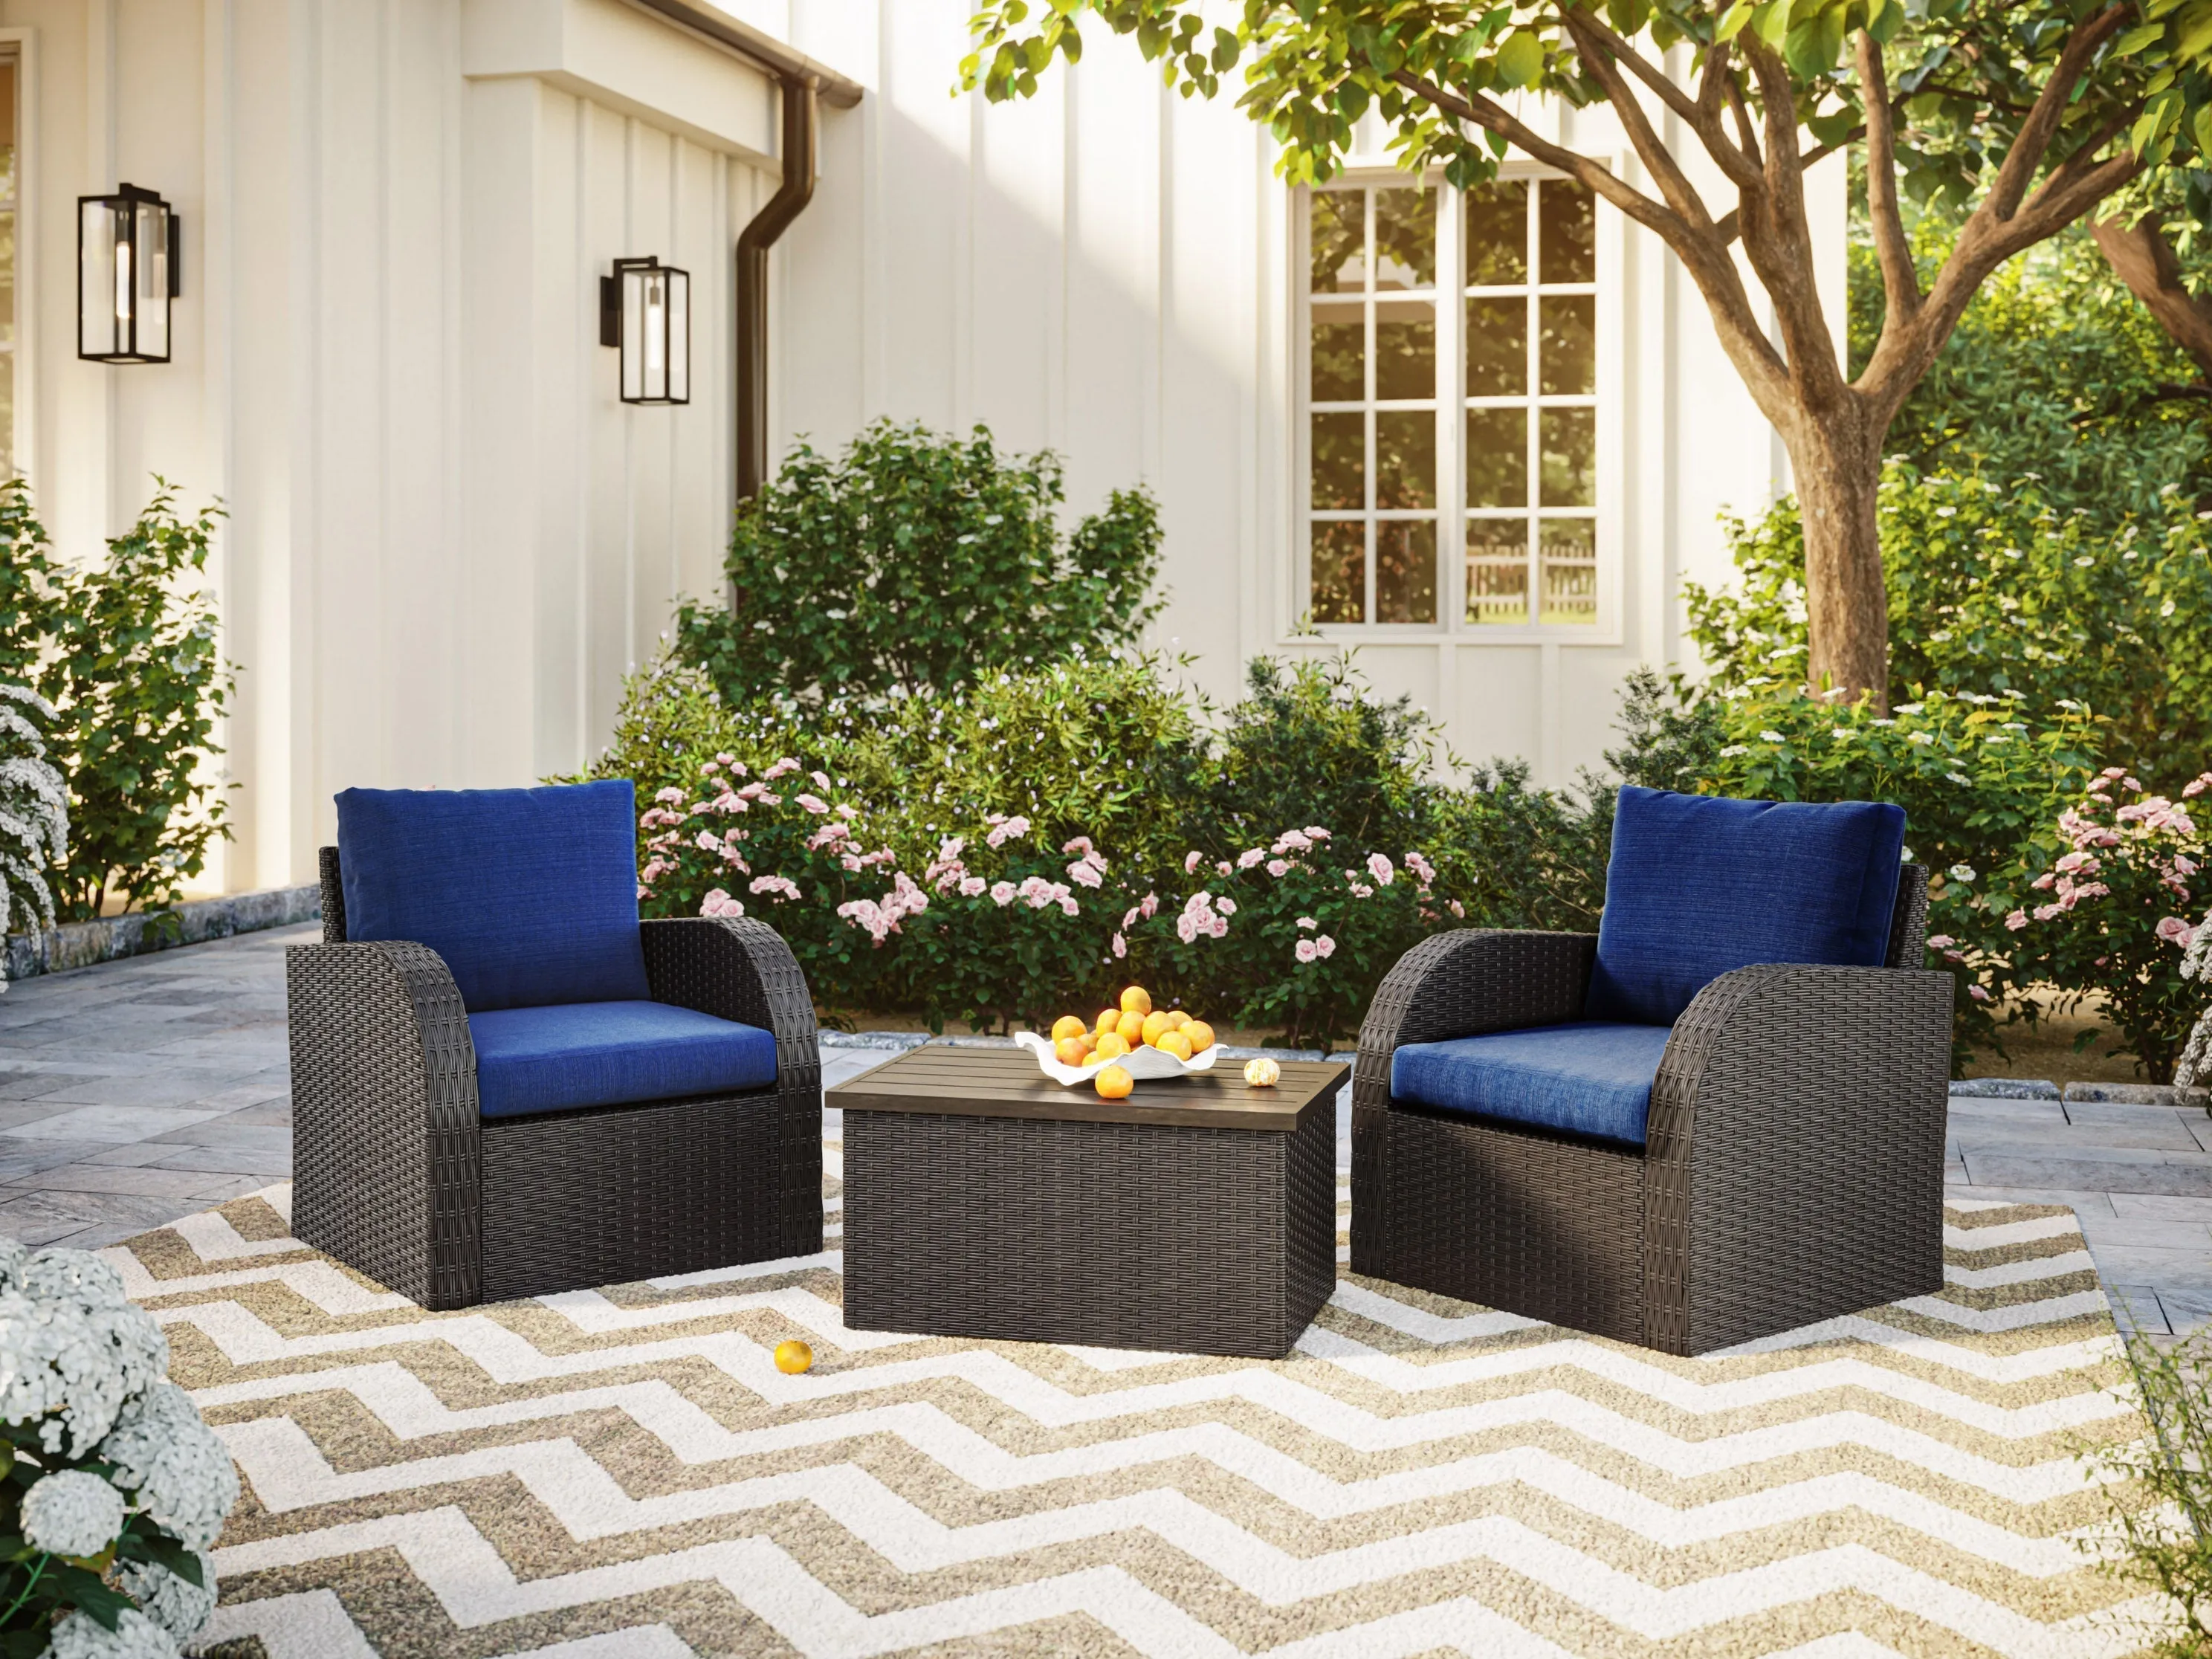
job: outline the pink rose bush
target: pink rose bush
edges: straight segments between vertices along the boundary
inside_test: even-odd
[[[2079,799],[2058,813],[2054,843],[2062,849],[2027,883],[2030,898],[2005,916],[2043,976],[2057,984],[2100,989],[2120,1051],[2134,1053],[2154,1081],[2167,1081],[2203,1021],[2197,1018],[2203,953],[2199,948],[2211,886],[2202,870],[2209,852],[2192,805],[2212,783],[2212,772],[2194,779],[2169,798],[2116,765],[2100,771]]]

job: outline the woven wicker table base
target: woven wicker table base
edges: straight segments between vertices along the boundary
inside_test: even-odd
[[[1089,1087],[1064,1089],[1042,1076],[1027,1054],[925,1048],[830,1091],[830,1103],[845,1111],[845,1319],[851,1328],[1267,1358],[1285,1355],[1329,1295],[1334,1279],[1334,1101],[1349,1073],[1344,1065],[1291,1063],[1275,1090],[1250,1090],[1234,1072],[1143,1085],[1126,1102],[1102,1102]]]

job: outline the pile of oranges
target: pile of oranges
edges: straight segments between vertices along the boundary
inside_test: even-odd
[[[1147,990],[1133,986],[1121,992],[1118,1006],[1100,1012],[1094,1029],[1077,1015],[1064,1015],[1054,1022],[1051,1031],[1055,1057],[1061,1064],[1096,1070],[1095,1086],[1103,1098],[1121,1098],[1130,1093],[1134,1082],[1128,1070],[1113,1062],[1140,1046],[1151,1046],[1187,1061],[1213,1045],[1216,1037],[1211,1025],[1179,1010],[1156,1011]]]

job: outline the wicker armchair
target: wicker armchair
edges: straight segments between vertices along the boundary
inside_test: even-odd
[[[1954,981],[1922,968],[1927,905],[1925,871],[1907,866],[1899,883],[1885,967],[1761,965],[1734,969],[1707,983],[1674,1024],[1650,1092],[1647,1137],[1641,1149],[1421,1108],[1392,1097],[1394,1054],[1402,1046],[1581,1019],[1597,949],[1597,935],[1462,930],[1424,940],[1388,975],[1363,1025],[1353,1087],[1352,1267],[1355,1272],[1677,1354],[1698,1354],[1942,1286],[1941,1205]]]
[[[447,1309],[820,1250],[822,1239],[819,1064],[813,1008],[801,969],[775,931],[751,919],[690,918],[639,923],[650,1000],[773,1034],[775,1075],[770,1086],[739,1092],[488,1118],[479,1112],[477,1054],[456,977],[435,950],[406,940],[349,941],[338,848],[320,849],[325,940],[287,953],[295,1126],[295,1235],[428,1309]]]

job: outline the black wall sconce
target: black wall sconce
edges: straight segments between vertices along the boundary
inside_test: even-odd
[[[123,182],[113,194],[79,197],[79,357],[108,363],[160,363],[170,361],[170,301],[180,294],[181,259],[180,222],[173,208],[155,192]]]
[[[619,350],[619,396],[625,404],[679,404],[689,403],[689,276],[686,270],[660,264],[655,258],[617,259],[613,275],[600,279],[600,337],[602,345]]]

